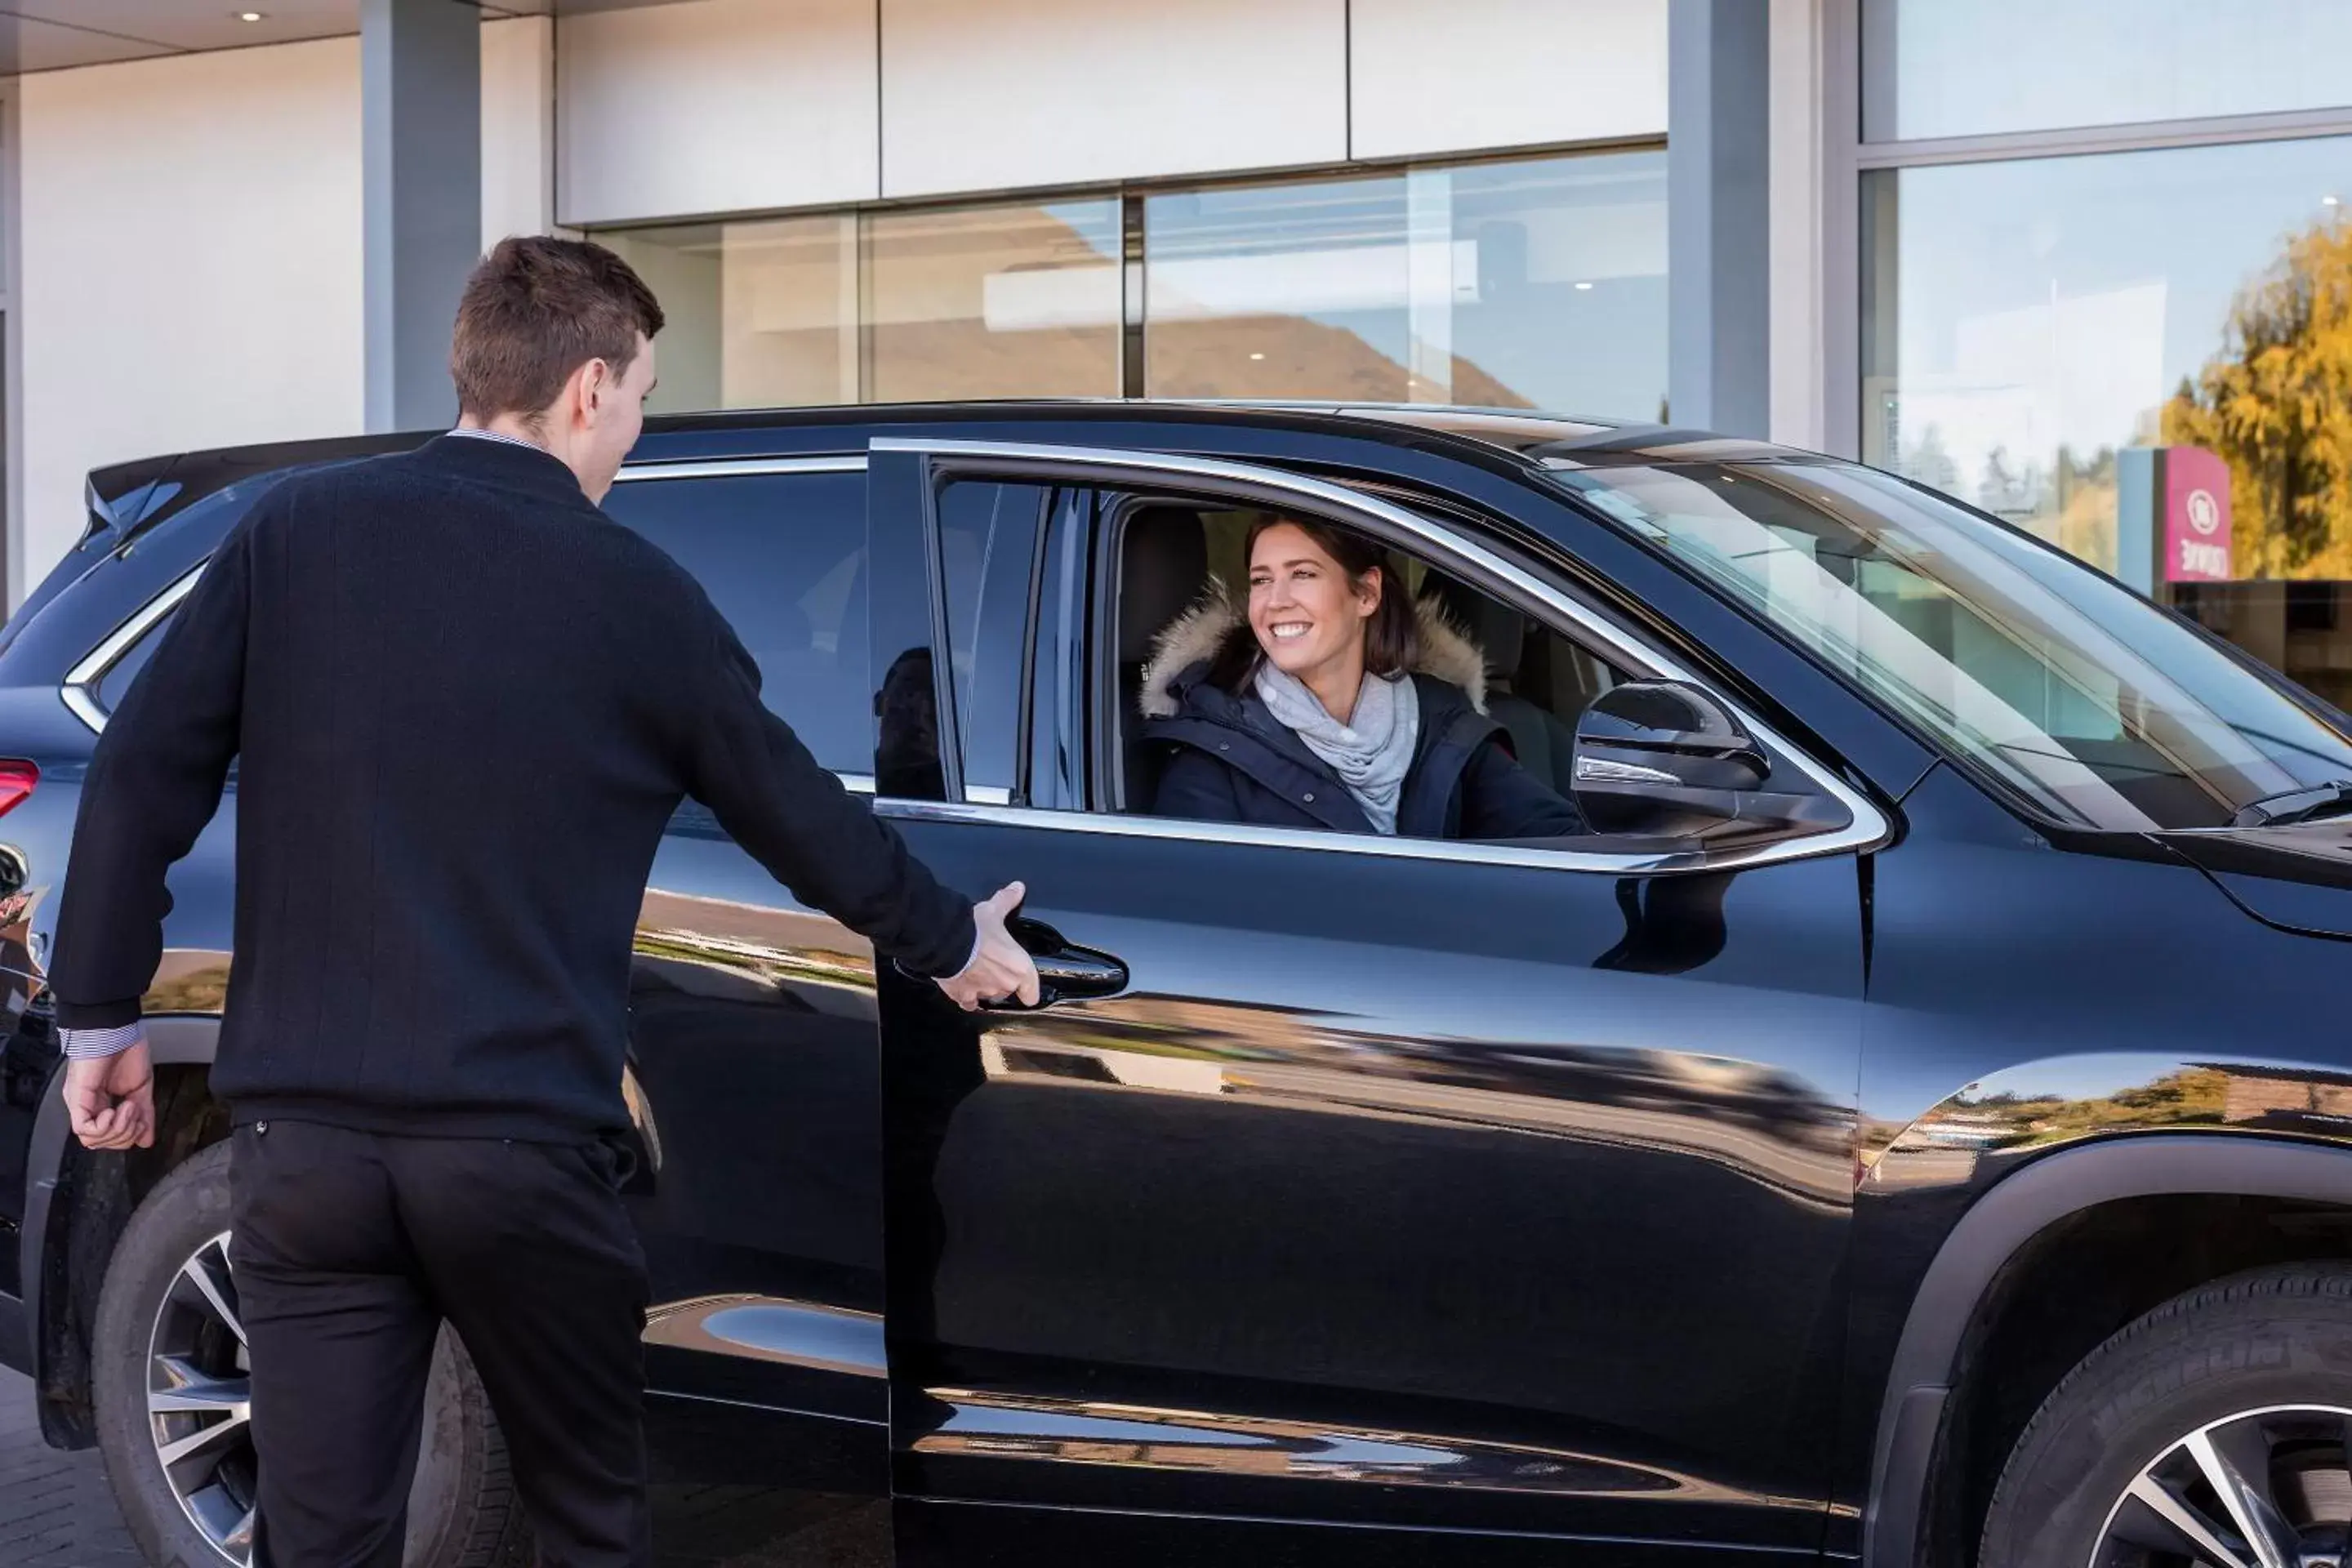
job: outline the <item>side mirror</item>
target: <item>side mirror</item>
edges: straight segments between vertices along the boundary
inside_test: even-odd
[[[1824,830],[1846,825],[1848,814],[1837,802],[1818,795],[1766,791],[1772,767],[1761,748],[1721,703],[1701,688],[1681,681],[1635,681],[1618,685],[1596,700],[1579,719],[1573,752],[1572,793],[1593,831],[1603,835],[1718,839]]]

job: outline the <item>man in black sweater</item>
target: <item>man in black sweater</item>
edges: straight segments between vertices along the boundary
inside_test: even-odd
[[[433,1342],[446,1317],[471,1350],[506,1436],[545,1562],[569,1568],[647,1563],[639,1343],[647,1289],[641,1252],[617,1194],[627,988],[635,923],[658,841],[682,795],[691,795],[803,901],[834,915],[963,1005],[1038,991],[1034,965],[1004,930],[1018,884],[979,905],[940,886],[761,702],[757,667],[688,574],[596,506],[639,432],[662,313],[642,281],[612,253],[579,241],[506,240],[468,281],[454,336],[462,426],[415,451],[298,475],[272,489],[226,539],[99,745],[85,788],[49,978],[69,1059],[65,1090],[75,1132],[93,1149],[146,1146],[154,1135],[150,1068],[139,1013],[161,952],[166,873],[215,812],[232,759],[238,764],[236,963],[212,1086],[233,1110],[233,1260],[249,1344],[260,1488],[257,1561],[272,1568],[397,1567]]]

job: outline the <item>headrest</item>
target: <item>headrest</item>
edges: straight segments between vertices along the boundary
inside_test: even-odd
[[[1198,513],[1178,507],[1154,507],[1138,510],[1129,518],[1122,541],[1118,607],[1118,658],[1122,663],[1139,663],[1150,658],[1155,636],[1200,597],[1208,576],[1206,536]]]

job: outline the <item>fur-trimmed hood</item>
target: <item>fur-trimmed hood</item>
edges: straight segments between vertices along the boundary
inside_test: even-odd
[[[1255,637],[1245,617],[1219,584],[1156,636],[1141,684],[1139,706],[1145,719],[1172,718],[1180,710],[1179,679],[1192,668],[1213,658],[1230,638]],[[1413,601],[1420,652],[1415,669],[1463,690],[1476,711],[1485,713],[1486,682],[1484,652],[1432,598],[1423,597]]]

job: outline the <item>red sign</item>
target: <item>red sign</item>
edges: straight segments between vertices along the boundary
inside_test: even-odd
[[[2232,578],[2231,478],[2227,463],[2215,453],[2191,447],[2171,447],[2163,451],[2163,579],[2169,583],[2229,581]]]

